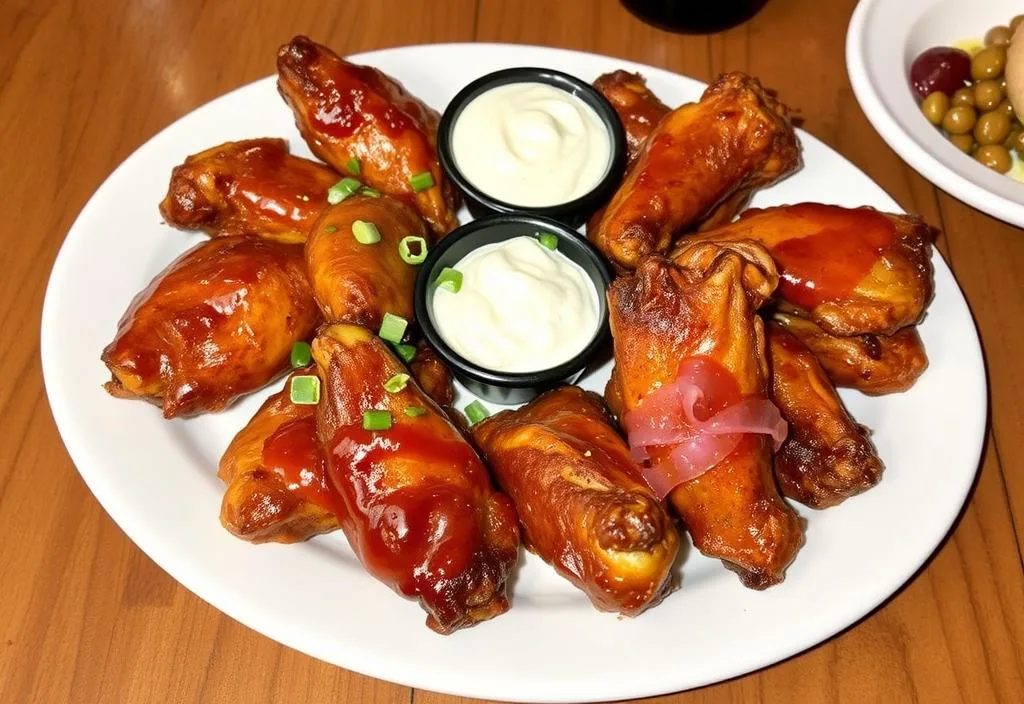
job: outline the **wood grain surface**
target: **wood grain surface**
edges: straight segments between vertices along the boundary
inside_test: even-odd
[[[1024,233],[979,213],[938,191],[903,163],[872,130],[851,93],[843,60],[845,31],[855,0],[771,0],[761,14],[744,26],[710,37],[680,37],[642,25],[612,0],[392,0],[388,2],[218,0],[4,0],[0,7],[0,200],[9,211],[0,245],[0,611],[0,702],[312,702],[454,704],[465,700],[376,681],[295,653],[233,621],[184,590],[131,544],[92,498],[64,450],[47,406],[39,363],[39,317],[48,273],[64,235],[87,198],[118,163],[163,127],[219,94],[272,72],[275,48],[294,33],[306,33],[344,53],[408,44],[474,40],[541,44],[593,51],[651,64],[706,80],[728,69],[742,69],[759,76],[799,110],[806,128],[861,167],[904,205],[945,230],[939,246],[952,264],[980,327],[991,383],[990,435],[975,491],[949,539],[916,578],[878,611],[825,644],[766,670],[700,690],[648,700],[662,704],[737,702],[1024,702],[1024,373]]]

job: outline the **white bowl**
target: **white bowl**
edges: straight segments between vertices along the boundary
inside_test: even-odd
[[[870,122],[892,149],[927,179],[951,195],[986,213],[1020,227],[1024,227],[1024,184],[990,170],[956,149],[921,113],[909,83],[909,72],[912,61],[925,49],[983,36],[990,27],[1008,23],[1015,15],[1024,13],[1024,5],[1018,0],[861,0],[851,18],[846,43],[847,67],[855,95]]]

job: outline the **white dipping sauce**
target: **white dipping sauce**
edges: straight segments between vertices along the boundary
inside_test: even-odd
[[[571,93],[544,83],[525,82],[502,85],[486,91],[469,102],[456,119],[452,134],[452,150],[458,168],[469,181],[486,194],[512,205],[531,207],[543,207],[569,202],[590,192],[607,173],[611,160],[611,140],[607,129],[593,108]]]
[[[440,288],[435,289],[431,312],[435,328],[452,349],[467,360],[485,368],[502,372],[532,372],[548,369],[567,361],[583,350],[597,332],[599,307],[597,291],[590,278],[580,267],[556,250],[546,249],[535,237],[522,236],[479,248],[452,267],[463,274],[461,289],[456,293]]]

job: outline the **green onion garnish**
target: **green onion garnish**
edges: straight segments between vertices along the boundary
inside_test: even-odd
[[[386,430],[391,428],[393,420],[390,411],[386,410],[368,410],[363,413],[363,428],[366,430]]]
[[[420,192],[434,186],[435,184],[432,174],[429,172],[421,172],[410,177],[410,184],[415,192]]]
[[[404,411],[405,415],[409,417],[416,417],[424,415],[426,413],[426,409],[424,407],[416,406],[407,406]]]
[[[546,248],[553,251],[557,249],[558,243],[558,239],[556,235],[549,233],[540,233],[538,236],[539,243]]]
[[[375,189],[368,187],[364,187],[359,191],[360,195],[373,198],[378,198],[381,196],[381,192]]]
[[[352,225],[352,233],[356,240],[361,244],[368,245],[377,243],[382,239],[379,231],[373,223],[360,220],[355,220]]]
[[[324,228],[327,233],[331,233],[332,234],[337,232],[338,231],[338,227],[337,226],[332,224],[333,225],[329,225]]]
[[[409,344],[396,344],[394,347],[396,352],[403,361],[407,364],[413,360],[416,354],[416,347]]]
[[[293,376],[290,383],[290,399],[292,403],[302,405],[314,405],[318,403],[320,398],[320,381],[318,377],[314,375]]]
[[[361,167],[360,160],[355,157],[351,157],[346,163],[346,170],[354,176],[359,176],[361,171]]]
[[[437,287],[445,289],[453,293],[458,293],[461,288],[463,280],[463,273],[449,267],[444,267],[438,276],[435,283]]]
[[[405,333],[408,323],[406,319],[391,313],[385,313],[378,333],[381,338],[396,345],[400,343]]]
[[[361,187],[361,183],[357,179],[349,177],[345,177],[328,189],[327,200],[329,204],[334,205],[340,203],[357,191]]]
[[[307,367],[310,363],[312,358],[311,351],[311,347],[309,343],[304,341],[298,341],[292,347],[290,359],[292,367],[297,369]]]
[[[404,390],[410,378],[410,374],[400,373],[392,376],[383,384],[384,389],[390,393],[397,393]]]
[[[406,264],[415,265],[422,263],[426,258],[428,249],[426,239],[418,236],[406,236],[401,239],[399,243],[399,255]],[[418,251],[415,255],[412,250],[415,245]]]
[[[467,405],[464,410],[471,425],[475,425],[490,415],[489,411],[478,401],[474,401]]]

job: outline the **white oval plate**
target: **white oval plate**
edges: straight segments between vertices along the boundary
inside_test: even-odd
[[[809,520],[806,543],[783,584],[763,592],[749,591],[718,562],[691,552],[682,568],[683,587],[658,607],[631,621],[595,611],[583,596],[536,558],[525,556],[513,586],[513,609],[501,617],[445,638],[424,627],[424,614],[363,572],[340,534],[325,535],[300,545],[250,545],[231,536],[217,522],[223,488],[214,474],[220,454],[270,391],[254,395],[227,412],[189,420],[163,421],[156,406],[110,398],[100,386],[109,376],[98,357],[132,296],[176,255],[201,239],[163,226],[156,206],[165,191],[171,169],[189,154],[227,140],[267,136],[288,136],[295,151],[308,154],[270,77],[234,91],[189,114],[150,140],[115,170],[82,211],[62,247],[51,276],[42,321],[42,364],[53,414],[69,452],[96,498],[134,542],[187,588],[237,620],[282,643],[339,666],[411,686],[480,698],[558,702],[641,697],[704,685],[766,666],[815,645],[868,613],[909,579],[938,545],[957,516],[975,476],[985,425],[986,392],[982,357],[970,313],[946,264],[936,255],[936,296],[921,330],[932,365],[909,393],[873,399],[853,393],[843,394],[857,419],[875,429],[874,440],[887,467],[881,486],[824,513],[799,509]],[[395,76],[424,101],[441,109],[461,86],[485,72],[517,65],[550,66],[590,80],[605,71],[623,67],[646,74],[654,91],[671,104],[696,99],[703,85],[662,70],[605,57],[545,48],[479,44],[423,46],[380,51],[353,57]],[[757,197],[760,206],[808,200],[898,210],[897,204],[852,165],[811,136],[802,134],[806,165],[802,172]],[[584,379],[583,386],[600,391],[609,372],[608,365]]]
[[[1024,9],[1020,0],[986,0],[982,2],[966,2],[962,0],[861,0],[852,16],[847,35],[846,54],[848,72],[856,98],[872,125],[894,151],[924,177],[951,195],[984,212],[1019,227],[1024,227],[1024,184],[987,168],[956,149],[921,114],[909,82],[909,70],[912,62],[924,49],[982,37],[991,26],[1006,24]]]

